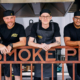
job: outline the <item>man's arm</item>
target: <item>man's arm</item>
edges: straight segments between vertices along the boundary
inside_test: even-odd
[[[13,44],[13,48],[21,46],[25,46],[26,44],[26,37],[20,37],[19,39],[20,41],[15,43],[11,43]],[[6,45],[0,44],[0,48],[4,47]]]
[[[55,37],[56,41],[56,42],[49,44],[50,48],[53,47],[60,46],[61,44],[61,42],[60,37]]]
[[[0,51],[3,55],[4,52],[5,55],[7,51],[8,53],[8,51],[6,47],[6,46],[1,43],[1,36],[0,38]]]
[[[7,54],[5,53],[9,51],[8,50],[6,46],[0,43],[0,50],[2,54]]]
[[[25,46],[26,44],[26,37],[20,37],[19,40],[21,40],[15,43],[11,43],[13,44],[13,48],[21,46]]]
[[[43,48],[47,45],[43,43],[41,44],[35,43],[34,40],[35,38],[34,37],[30,37],[28,43],[29,46],[31,46],[40,48],[45,49]]]
[[[34,38],[32,37],[30,37],[28,43],[29,47],[30,46],[41,48],[45,50],[46,51],[50,49],[51,47],[55,47],[61,45],[60,37],[56,37],[56,42],[55,43],[47,44],[44,43],[40,44],[32,42],[34,41]]]
[[[46,46],[44,48],[45,51],[49,50],[52,46],[53,47],[60,46],[61,44],[61,42],[60,37],[55,37],[56,41],[56,42],[48,44],[46,44]]]
[[[26,44],[26,37],[20,37],[18,42],[14,43],[11,44],[13,44],[13,48],[23,46],[27,45]],[[8,51],[9,54],[12,48],[9,44],[7,47]]]
[[[65,26],[64,31],[64,41],[66,46],[76,46],[80,45],[80,41],[71,41],[71,37],[70,32],[71,34],[71,28],[69,27],[73,25],[71,24],[67,24],[69,25]]]
[[[55,47],[61,45],[60,34],[60,29],[58,24],[56,22],[54,29],[55,30],[54,35],[56,42],[49,44],[50,49],[51,47]]]
[[[31,37],[29,37],[28,45],[31,46],[35,47],[39,47],[41,45],[39,44],[38,44],[34,42],[33,42],[35,38]]]
[[[64,41],[66,46],[80,46],[80,41],[71,41],[70,37],[64,37]]]
[[[10,52],[12,48],[20,47],[21,46],[25,46],[26,44],[26,37],[24,27],[21,25],[19,25],[19,32],[18,37],[19,35],[19,41],[17,42],[12,43],[7,46],[9,52]]]

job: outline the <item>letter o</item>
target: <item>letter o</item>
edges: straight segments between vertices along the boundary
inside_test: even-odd
[[[21,50],[20,50],[18,55],[20,59],[20,60],[25,61],[29,60],[31,56],[31,54],[29,50],[27,49],[23,49]],[[26,51],[28,53],[28,57],[26,58],[22,58],[21,55],[23,51]]]

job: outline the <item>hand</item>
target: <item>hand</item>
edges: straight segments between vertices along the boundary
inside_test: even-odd
[[[46,51],[48,50],[52,47],[48,44],[46,44],[46,46],[42,48]]]
[[[10,53],[12,48],[9,44],[7,47],[8,52],[6,53]]]
[[[46,46],[46,44],[45,43],[41,43],[38,47],[44,49],[42,48]]]
[[[50,49],[52,47],[48,44],[42,43],[40,48],[41,48],[46,51]]]
[[[5,46],[3,46],[0,48],[1,54],[6,54],[8,51],[7,47]]]

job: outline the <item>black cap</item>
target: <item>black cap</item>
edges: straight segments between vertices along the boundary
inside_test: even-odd
[[[14,16],[14,11],[10,10],[5,10],[7,11],[4,11],[3,15],[4,17],[9,16]]]
[[[76,11],[74,14],[74,16],[80,16],[80,11]]]
[[[43,13],[49,13],[51,16],[51,11],[47,9],[43,9],[40,13],[40,15]]]

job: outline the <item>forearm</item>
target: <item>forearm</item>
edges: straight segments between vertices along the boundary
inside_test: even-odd
[[[28,42],[28,45],[31,46],[40,48],[40,44],[32,42]]]
[[[60,45],[62,44],[59,42],[55,42],[48,45],[51,47],[61,46]]]
[[[11,44],[13,44],[13,48],[23,46],[27,45],[26,44],[26,42],[20,41],[19,42],[13,43]]]
[[[78,46],[78,41],[67,41],[65,42],[66,46]]]
[[[6,45],[0,44],[0,48],[4,46]]]

